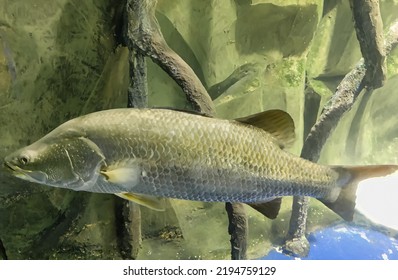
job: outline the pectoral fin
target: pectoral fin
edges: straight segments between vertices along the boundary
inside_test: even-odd
[[[154,197],[136,194],[130,193],[116,193],[114,194],[122,198],[147,207],[153,210],[158,211],[165,211],[164,206],[161,200]]]
[[[105,177],[105,180],[109,181],[111,183],[119,185],[124,186],[129,189],[139,183],[141,171],[139,165],[137,164],[132,164],[131,166],[127,166],[113,169],[109,169],[101,170],[99,173]]]

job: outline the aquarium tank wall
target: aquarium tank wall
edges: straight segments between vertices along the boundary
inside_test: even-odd
[[[211,99],[215,117],[230,120],[273,109],[280,109],[290,114],[295,124],[296,141],[286,150],[299,156],[307,136],[323,111],[331,107],[330,101],[344,77],[363,62],[350,1],[289,0],[285,1],[271,0],[160,0],[156,1],[98,0],[12,0],[0,0],[0,121],[2,128],[0,135],[0,158],[35,141],[69,119],[100,110],[128,107],[128,95],[139,87],[132,82],[132,65],[138,60],[145,69],[143,88],[147,91],[139,106],[146,107],[162,107],[199,112],[200,104],[189,99],[189,85],[185,87],[175,70],[142,46],[131,44],[130,24],[147,24],[136,3],[154,5],[155,25],[172,52],[180,57],[192,71],[196,83]],[[21,180],[12,176],[3,168],[0,173],[0,259],[231,259],[231,227],[225,203],[166,199],[166,211],[158,212],[126,201],[114,195],[83,192],[54,188]],[[393,46],[385,55],[384,80],[381,87],[364,87],[354,104],[338,121],[321,150],[318,163],[330,165],[363,165],[398,164],[398,122],[396,106],[398,102],[398,51]],[[383,188],[381,181],[373,181],[372,186],[358,194],[358,210],[352,223],[345,222],[316,199],[310,200],[304,238],[309,236],[309,243],[322,248],[322,237],[313,238],[315,233],[326,234],[328,229],[338,226],[338,232],[349,232],[354,225],[355,238],[363,238],[362,230],[375,230],[389,240],[385,250],[374,255],[366,245],[381,239],[375,235],[363,246],[366,258],[374,259],[383,258],[398,259],[397,221],[394,217],[398,195],[395,187]],[[283,247],[288,237],[293,197],[284,197],[277,218],[269,219],[248,205],[243,205],[246,219],[244,254],[249,259],[261,258]],[[390,34],[389,28],[398,21],[398,1],[380,0],[379,5],[383,34]],[[330,252],[318,258],[350,258]],[[378,216],[375,211],[382,208],[383,212]]]

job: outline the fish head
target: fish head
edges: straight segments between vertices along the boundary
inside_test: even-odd
[[[100,169],[104,161],[104,157],[97,146],[91,141],[82,137],[75,137],[71,138],[66,138],[51,140],[40,140],[9,155],[4,160],[4,167],[14,176],[28,181],[51,186],[79,190],[84,190],[94,185],[99,175]]]
[[[43,162],[36,151],[26,147],[19,150],[7,156],[4,160],[4,167],[9,171],[16,177],[32,182],[46,184],[48,180],[48,176],[46,172],[46,168],[41,168],[41,165],[43,165]]]

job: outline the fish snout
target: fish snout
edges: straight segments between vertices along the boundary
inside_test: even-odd
[[[15,176],[15,174],[19,173],[24,172],[24,166],[29,163],[29,160],[27,156],[21,155],[16,155],[15,153],[5,157],[2,166],[3,170],[10,172]]]
[[[22,153],[18,151],[5,157],[3,165],[10,169],[14,170],[14,171],[18,169],[23,169],[24,166],[30,163],[31,160],[29,154],[26,152]]]
[[[2,165],[2,169],[13,174],[15,174],[23,171],[23,169],[19,166],[18,162],[19,163],[18,159],[14,158],[9,158],[11,159],[6,158],[3,163]]]
[[[2,164],[4,170],[10,171],[14,171],[16,170],[15,166],[6,161],[4,161],[3,166]]]

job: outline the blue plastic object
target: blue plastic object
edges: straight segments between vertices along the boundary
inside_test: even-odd
[[[300,259],[317,260],[392,260],[398,260],[398,240],[381,232],[374,229],[366,228],[358,226],[345,224],[341,224],[311,233],[308,237],[310,244],[310,251],[308,256]],[[284,254],[275,249],[261,259],[270,260],[291,260],[296,258]]]

